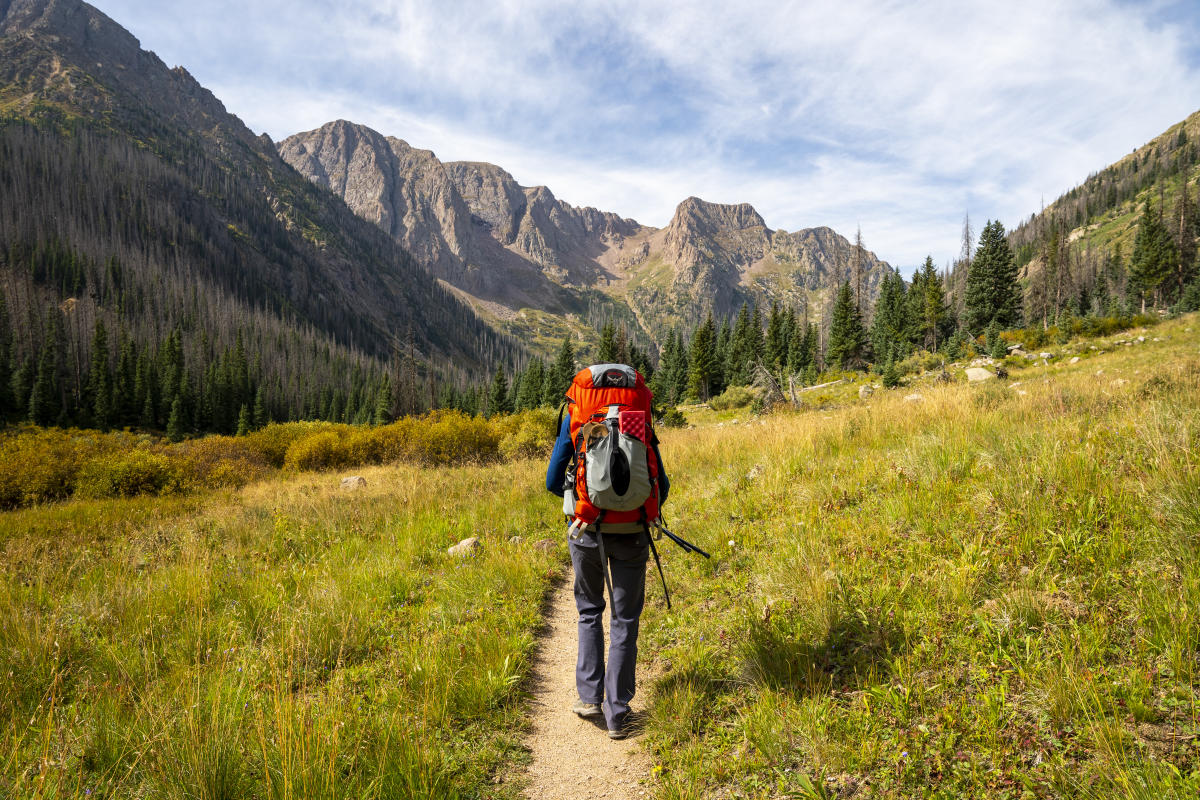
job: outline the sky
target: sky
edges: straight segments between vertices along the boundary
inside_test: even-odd
[[[828,226],[851,239],[858,228],[868,249],[906,272],[930,255],[940,267],[959,253],[964,215],[969,214],[976,237],[989,218],[1011,228],[1071,187],[1200,109],[1200,3],[1195,0],[952,0],[722,1],[383,0],[91,0],[171,66],[182,65],[252,129],[278,140],[344,118],[435,152],[443,161],[470,160],[498,163],[525,186],[544,185],[572,205],[593,206],[661,228],[689,195],[720,203],[750,202],[773,230]]]

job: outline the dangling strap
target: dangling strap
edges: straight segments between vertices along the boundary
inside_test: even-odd
[[[602,564],[602,568],[612,604],[610,613],[615,613],[615,598],[611,576],[604,546],[604,534],[600,532],[598,523],[597,525],[596,538],[598,543],[599,553]]]
[[[663,588],[667,609],[671,611],[671,605],[669,593],[660,560],[654,542],[653,536],[650,533],[647,525],[645,529],[650,549],[653,555],[659,573]]]
[[[561,430],[562,423],[565,410],[568,406],[569,400],[564,400],[560,405],[558,413],[558,416],[553,436],[557,438]]]

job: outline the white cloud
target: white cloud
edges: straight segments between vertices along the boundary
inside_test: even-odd
[[[860,223],[869,246],[884,258],[908,267],[931,252],[940,264],[956,252],[963,210],[977,220],[998,217],[1010,227],[1048,200],[1200,107],[1200,81],[1188,50],[1200,35],[1193,22],[1170,22],[1161,3],[1137,5],[1111,0],[1011,0],[1007,2],[844,0],[837,2],[578,2],[568,6],[548,0],[438,3],[413,0],[351,0],[337,7],[312,0],[192,3],[173,0],[100,0],[100,5],[171,63],[183,63],[254,128],[279,137],[343,116],[453,159],[491,160],[528,185],[543,182],[569,203],[593,205],[660,226],[689,194],[721,202],[751,201],[771,225],[791,229],[826,224],[848,234]]]

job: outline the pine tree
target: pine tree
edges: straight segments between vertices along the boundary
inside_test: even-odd
[[[253,411],[253,425],[255,429],[260,429],[266,426],[271,421],[267,406],[264,387],[260,384],[257,388],[255,395],[255,399]],[[385,374],[380,388],[387,388],[390,395],[390,386],[387,375]]]
[[[528,366],[522,377],[520,389],[517,396],[516,409],[521,410],[532,409],[541,405],[544,393],[545,366],[540,359],[535,359]]]
[[[38,356],[36,373],[29,401],[29,418],[38,425],[47,426],[54,424],[62,413],[61,390],[59,379],[61,345],[57,313],[53,313],[48,316],[43,341]]]
[[[778,308],[777,302],[773,301],[768,316],[764,358],[767,368],[777,375],[783,368],[786,361],[788,343],[785,333],[785,314]]]
[[[881,380],[883,387],[888,389],[897,387],[900,383],[900,375],[895,363],[895,346],[893,345],[888,348],[887,354],[881,374]]]
[[[980,236],[979,245],[967,273],[965,305],[967,328],[974,333],[982,332],[993,320],[1003,327],[1010,327],[1019,324],[1019,300],[1016,265],[1009,247],[1003,226],[999,220],[993,221],[989,220]]]
[[[711,397],[712,379],[716,369],[716,334],[714,320],[710,311],[704,324],[699,327],[693,335],[689,353],[688,394],[705,403]]]
[[[731,386],[738,385],[746,385],[750,383],[756,353],[756,338],[754,332],[754,325],[748,305],[744,303],[739,313],[731,335],[730,358],[726,371],[726,383]],[[761,329],[758,334],[757,340],[761,345]]]
[[[875,306],[875,312],[870,334],[874,353],[882,365],[894,350],[906,346],[909,338],[909,311],[904,282],[898,272],[886,271],[881,282],[880,294]]]
[[[618,363],[618,359],[616,341],[616,331],[612,321],[605,323],[602,329],[599,346],[598,363]]]
[[[181,395],[177,393],[173,399],[167,425],[167,435],[169,440],[173,442],[178,442],[183,439],[185,430],[183,406]]]
[[[854,302],[853,292],[848,281],[843,281],[834,305],[827,349],[827,355],[829,363],[841,369],[854,369],[861,366],[865,339],[865,335],[860,317]]]
[[[375,392],[374,405],[372,416],[372,424],[376,426],[386,425],[393,421],[392,411],[393,407],[393,394],[390,376],[385,372]]]
[[[92,418],[97,427],[106,431],[112,422],[112,379],[108,361],[109,357],[106,331],[102,319],[97,318],[94,328],[92,343],[86,396]]]
[[[565,400],[565,393],[577,371],[574,353],[569,336],[565,336],[553,366],[544,377],[543,404],[557,409]]]
[[[671,375],[677,355],[675,350],[674,329],[668,334],[660,352],[659,368],[649,383],[653,395],[660,402],[672,404],[676,401],[673,395],[673,387]]]
[[[511,413],[513,409],[510,403],[509,386],[502,366],[497,368],[488,393],[488,401],[487,416],[491,417],[501,414]]]
[[[1163,284],[1171,274],[1177,254],[1170,236],[1162,222],[1160,215],[1154,212],[1152,201],[1147,199],[1136,237],[1129,267],[1129,292],[1141,302],[1141,312],[1145,312],[1147,298],[1156,305]]]
[[[12,394],[13,366],[13,335],[8,311],[6,294],[0,286],[0,424],[2,424],[15,409],[16,405]]]
[[[246,436],[250,431],[251,427],[249,407],[243,403],[240,407],[237,420],[236,436]]]
[[[933,264],[931,256],[927,257],[919,272],[914,272],[913,283],[908,295],[915,334],[915,343],[931,352],[935,352],[942,342],[944,330],[950,317],[950,310],[945,300],[945,288],[941,277]]]

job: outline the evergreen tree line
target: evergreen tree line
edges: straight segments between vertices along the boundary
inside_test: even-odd
[[[41,425],[93,427],[103,429],[128,427],[164,431],[174,440],[196,433],[243,433],[274,421],[309,419],[364,423],[388,421],[392,418],[393,395],[391,375],[371,358],[336,352],[317,341],[293,343],[291,364],[274,363],[269,366],[247,343],[255,340],[239,329],[231,345],[221,346],[203,332],[189,336],[178,326],[157,343],[141,343],[118,323],[114,331],[104,315],[93,315],[88,343],[81,345],[68,331],[79,326],[85,308],[72,303],[42,309],[42,328],[33,335],[23,335],[15,329],[7,292],[0,291],[0,422],[28,421]]]
[[[676,404],[688,398],[706,401],[730,387],[754,383],[759,366],[776,376],[801,374],[814,378],[821,366],[817,325],[797,315],[794,309],[781,307],[774,302],[765,320],[760,307],[743,304],[735,320],[723,320],[719,329],[711,312],[687,340],[679,326],[670,331],[662,349],[659,366],[651,385],[656,397],[665,403]]]
[[[400,337],[409,330],[421,360],[447,379],[464,385],[495,363],[515,361],[522,349],[484,324],[467,306],[442,287],[384,232],[353,214],[343,203],[284,164],[267,142],[260,153],[216,146],[186,129],[156,128],[131,140],[97,120],[35,124],[6,118],[0,125],[0,274],[20,297],[9,297],[12,314],[25,315],[25,306],[74,301],[104,310],[111,333],[121,325],[140,346],[162,347],[168,331],[204,329],[225,348],[233,344],[232,330],[270,327],[267,342],[253,341],[253,350],[266,361],[294,359],[287,341],[292,330],[302,340],[320,339],[331,348],[374,358],[378,370],[388,367]],[[68,324],[63,333],[81,339],[85,348],[92,331]]]
[[[1024,299],[1025,317],[1028,324],[1052,325],[1061,315],[1085,316],[1092,315],[1117,316],[1159,308],[1178,308],[1192,311],[1186,303],[1200,288],[1194,288],[1200,272],[1197,243],[1200,232],[1200,197],[1190,188],[1178,193],[1172,208],[1166,212],[1163,198],[1144,200],[1131,253],[1127,259],[1119,243],[1109,250],[1071,245],[1066,226],[1053,214],[1047,218],[1036,246],[1043,265],[1026,286]]]
[[[488,384],[471,386],[461,390],[446,386],[438,400],[441,405],[471,414],[479,413],[488,416],[545,407],[557,408],[564,400],[566,391],[579,368],[571,336],[566,336],[554,361],[549,364],[540,359],[531,359],[523,369],[514,370],[511,380],[503,366],[498,366]],[[589,363],[618,363],[632,365],[649,382],[655,374],[655,369],[645,350],[633,342],[627,327],[619,326],[610,319],[602,324],[595,359],[589,358]]]

